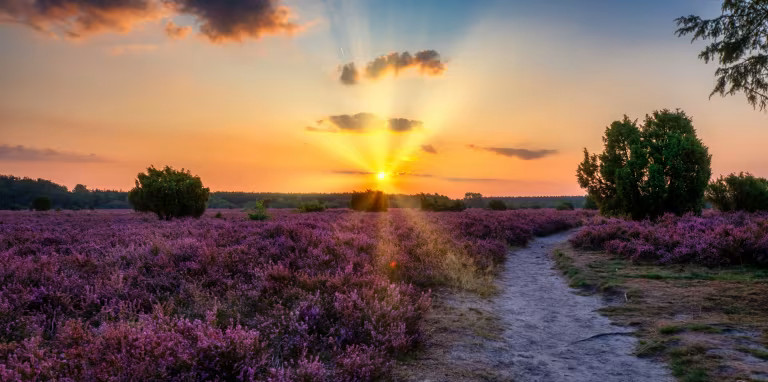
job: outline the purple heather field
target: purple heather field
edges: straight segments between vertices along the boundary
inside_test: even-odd
[[[262,222],[248,220],[244,212],[231,210],[209,211],[201,218],[160,221],[153,215],[124,211],[0,212],[0,380],[200,380],[314,380],[355,381],[387,378],[392,362],[415,348],[424,337],[423,319],[430,306],[430,289],[438,287],[473,289],[473,279],[487,277],[504,259],[508,247],[524,245],[533,237],[576,227],[594,213],[543,209],[498,212],[479,210],[437,213],[393,209],[387,213],[364,213],[341,210],[301,214],[290,211],[271,211],[272,219]]]

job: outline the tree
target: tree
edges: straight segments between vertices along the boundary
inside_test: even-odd
[[[471,208],[480,208],[484,207],[483,198],[482,193],[466,192],[464,197],[464,201],[467,206]]]
[[[722,211],[746,211],[751,212],[768,210],[768,181],[764,178],[759,178],[747,173],[742,172],[737,175],[732,173],[726,177],[722,176],[709,184],[706,193],[706,199],[711,202],[714,207]]]
[[[467,208],[465,203],[461,200],[453,200],[444,195],[435,194],[432,195],[428,194],[419,194],[421,210],[430,211],[462,211]]]
[[[676,32],[678,36],[692,35],[692,41],[700,40],[712,40],[700,53],[698,57],[706,62],[717,61],[719,66],[715,73],[716,81],[715,86],[710,95],[719,94],[723,96],[743,92],[751,106],[764,110],[768,107],[768,0],[723,0],[721,16],[711,19],[706,19],[693,15],[678,18],[676,21],[679,28]]]
[[[502,200],[498,199],[493,199],[488,203],[488,207],[490,210],[503,211],[507,210],[507,205]]]
[[[354,192],[351,197],[350,204],[351,209],[356,211],[375,212],[387,212],[389,203],[387,195],[380,191],[368,190],[364,192]]]
[[[135,187],[129,192],[128,199],[136,211],[155,213],[161,219],[169,220],[174,217],[181,217],[188,216],[199,217],[204,213],[210,193],[209,189],[204,187],[200,178],[183,169],[179,171],[167,166],[162,170],[158,170],[153,167],[149,167],[146,173],[139,173],[135,182]]]
[[[700,212],[703,206],[704,191],[711,174],[710,166],[711,160],[708,150],[698,138],[690,118],[682,111],[661,110],[647,116],[642,126],[626,117],[622,120],[613,122],[606,130],[603,138],[604,150],[599,156],[584,150],[584,158],[577,168],[577,179],[580,186],[588,191],[588,197],[597,204],[604,215],[628,216],[636,220],[646,218],[654,219],[669,211],[679,215],[688,212]]]
[[[32,206],[34,210],[39,211],[47,211],[51,209],[52,207],[52,203],[50,198],[46,196],[42,196],[35,198],[32,203]]]

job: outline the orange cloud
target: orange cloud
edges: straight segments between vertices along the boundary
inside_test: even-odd
[[[180,26],[176,24],[172,21],[168,21],[165,26],[165,31],[167,36],[173,39],[181,39],[187,36],[192,29],[192,27],[188,26]]]
[[[312,132],[326,132],[330,133],[343,132],[352,132],[359,133],[366,132],[373,129],[382,128],[395,133],[404,133],[420,129],[424,126],[421,121],[404,118],[395,118],[383,119],[372,113],[358,113],[356,114],[347,114],[335,115],[316,121],[315,126],[307,126],[305,129]]]

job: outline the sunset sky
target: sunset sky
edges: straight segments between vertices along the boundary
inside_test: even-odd
[[[599,150],[605,126],[625,115],[640,119],[657,108],[681,108],[692,117],[699,136],[710,149],[714,176],[741,170],[768,178],[768,114],[753,109],[742,96],[709,98],[715,67],[696,58],[702,45],[675,36],[675,17],[692,14],[710,17],[719,14],[720,0],[598,1],[465,1],[207,0],[121,0],[107,7],[100,1],[0,0],[0,174],[49,179],[72,188],[78,182],[93,188],[129,190],[137,173],[150,165],[184,167],[201,176],[205,185],[216,191],[333,192],[376,188],[391,192],[437,192],[457,197],[469,191],[492,195],[582,195],[574,176],[584,148]]]

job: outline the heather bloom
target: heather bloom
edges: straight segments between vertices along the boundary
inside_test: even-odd
[[[340,209],[311,214],[271,211],[270,221],[250,221],[242,212],[213,211],[199,219],[162,220],[128,211],[85,211],[54,213],[0,212],[0,344],[0,380],[200,380],[205,379],[298,381],[333,380],[361,381],[386,377],[393,357],[412,350],[424,337],[423,319],[430,306],[430,287],[437,286],[472,289],[503,260],[509,245],[523,245],[534,236],[578,226],[589,213],[551,210],[494,212],[476,211],[433,213],[396,209],[385,214],[369,214]]]

